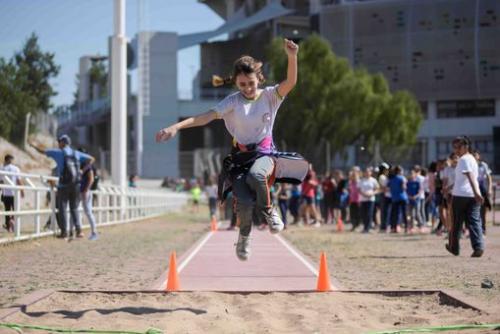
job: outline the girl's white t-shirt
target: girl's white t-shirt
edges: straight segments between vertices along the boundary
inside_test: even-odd
[[[467,153],[462,156],[458,161],[458,163],[455,169],[455,180],[452,193],[453,196],[468,197],[474,197],[474,192],[470,183],[467,177],[464,173],[470,173],[473,180],[477,180],[478,176],[478,165],[476,160],[471,154]]]
[[[239,144],[247,145],[252,144],[258,144],[264,141],[272,143],[272,131],[277,111],[283,100],[277,93],[277,85],[264,88],[256,100],[247,100],[239,91],[227,96],[212,109],[217,113],[217,117],[224,120],[226,127],[229,132]]]
[[[208,198],[217,198],[218,196],[218,186],[216,185],[208,185],[205,190]]]
[[[360,193],[360,201],[362,202],[375,201],[375,192],[379,187],[378,183],[376,179],[372,177],[366,178],[364,177],[359,180],[358,185],[358,189],[362,192],[366,193],[367,192],[371,192],[374,194],[371,196],[364,196],[364,195]]]

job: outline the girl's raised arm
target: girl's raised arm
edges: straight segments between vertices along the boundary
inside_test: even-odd
[[[213,110],[209,110],[209,111],[193,117],[190,117],[180,122],[174,124],[168,127],[162,129],[156,133],[156,142],[166,141],[172,138],[176,135],[177,131],[182,129],[194,127],[203,126],[209,123],[217,118],[217,113]]]
[[[287,78],[279,84],[278,88],[278,93],[281,97],[285,97],[294,87],[297,81],[297,57],[299,46],[292,41],[285,39],[284,42],[284,48],[288,58]]]

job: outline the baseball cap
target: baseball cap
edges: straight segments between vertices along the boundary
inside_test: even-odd
[[[57,140],[59,141],[57,142],[61,142],[61,141],[67,144],[68,145],[72,144],[71,143],[71,140],[69,136],[66,134],[62,134],[64,135],[59,136]]]

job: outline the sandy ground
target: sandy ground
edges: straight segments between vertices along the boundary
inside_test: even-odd
[[[413,297],[396,298],[373,295],[342,293],[312,293],[230,294],[205,292],[197,293],[147,294],[143,293],[125,294],[108,294],[92,293],[86,294],[56,293],[28,308],[24,312],[8,318],[8,321],[19,323],[34,323],[45,326],[55,326],[74,329],[89,329],[116,330],[144,332],[151,327],[163,330],[167,333],[364,333],[396,326],[400,328],[461,323],[465,319],[487,320],[482,316],[473,310],[466,310],[440,304],[436,295]]]
[[[189,216],[178,214],[173,214],[140,222],[106,227],[99,230],[100,240],[93,242],[86,239],[69,242],[50,237],[14,244],[0,246],[0,307],[10,304],[16,299],[36,290],[47,289],[77,289],[132,290],[149,289],[165,270],[168,266],[170,252],[174,250],[180,255],[208,230],[208,212],[202,214]]]
[[[362,333],[378,330],[451,324],[500,323],[500,227],[490,228],[486,241],[486,255],[479,259],[471,259],[468,239],[462,240],[463,255],[456,257],[446,254],[443,238],[432,235],[389,235],[383,234],[335,233],[332,226],[318,227],[291,227],[282,235],[317,263],[320,251],[326,251],[331,275],[345,288],[369,290],[451,289],[460,293],[490,314],[482,313],[439,303],[438,295],[396,297],[368,294],[339,293],[309,293],[233,294],[202,292],[164,294],[132,293],[112,294],[91,293],[79,294],[58,292],[2,321],[79,329],[133,330],[144,333],[151,326],[169,333]],[[126,290],[148,290],[166,269],[169,252],[174,249],[180,254],[184,251],[208,229],[207,213],[196,214],[173,215],[140,223],[135,223],[103,229],[101,239],[96,242],[81,240],[69,243],[51,238],[0,247],[0,312],[13,304],[14,299],[39,289]],[[481,283],[486,277],[494,283],[494,289],[481,289]],[[500,333],[492,330],[475,330],[458,333]],[[0,329],[0,333],[15,333],[11,330]]]
[[[468,238],[461,238],[461,255],[456,257],[448,253],[444,247],[447,240],[444,235],[440,237],[429,234],[415,234],[411,235],[399,234],[382,234],[376,233],[364,234],[357,232],[336,233],[330,224],[319,228],[304,227],[288,229],[285,237],[312,259],[319,261],[320,251],[326,251],[330,274],[338,280],[342,287],[349,289],[388,289],[393,290],[416,289],[451,289],[463,294],[467,297],[478,302],[497,313],[500,321],[500,226],[489,227],[487,236],[485,240],[486,250],[482,258],[471,258],[472,249]],[[486,278],[494,283],[493,289],[482,288],[481,284]],[[346,225],[347,231],[351,225]]]

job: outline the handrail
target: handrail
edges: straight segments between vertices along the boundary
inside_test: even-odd
[[[0,224],[4,223],[5,216],[14,216],[14,235],[0,228],[0,244],[53,235],[59,232],[56,220],[57,211],[56,206],[58,177],[24,173],[15,173],[0,170],[0,178],[8,183],[0,183],[0,192],[6,189],[14,191],[14,211],[6,211],[0,208]],[[94,203],[93,208],[97,226],[104,226],[125,223],[161,215],[167,212],[180,209],[187,203],[188,194],[180,194],[161,189],[121,188],[114,185],[105,184],[100,186],[98,190],[91,191]],[[12,176],[20,177],[24,181],[22,186],[12,183]],[[89,228],[88,223],[83,225],[83,208],[79,206],[80,222],[83,228]],[[50,231],[42,231],[42,224],[47,220],[50,224]],[[42,197],[48,194],[48,203],[42,205]],[[25,195],[24,199],[21,198],[21,190]],[[69,214],[67,223],[69,226]]]

